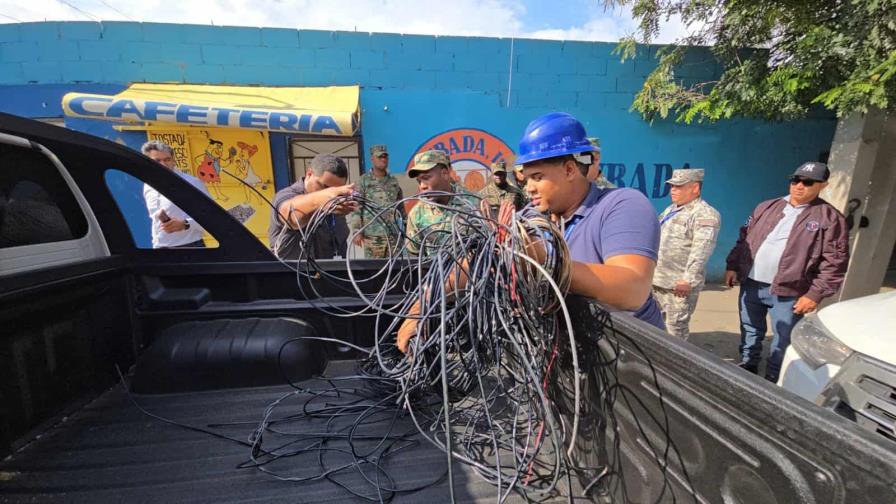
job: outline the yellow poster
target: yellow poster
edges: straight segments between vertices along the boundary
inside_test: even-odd
[[[268,244],[267,232],[271,209],[268,203],[274,197],[273,170],[268,133],[263,131],[215,128],[202,129],[196,128],[177,129],[151,129],[147,131],[149,140],[160,140],[173,147],[178,169],[197,178],[204,183],[213,199],[264,243]],[[206,233],[205,241],[208,246],[217,246],[217,241]]]

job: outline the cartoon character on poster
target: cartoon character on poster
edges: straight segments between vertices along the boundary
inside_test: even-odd
[[[197,169],[198,178],[204,182],[215,200],[226,201],[230,199],[222,193],[220,186],[221,180],[221,172],[224,167],[225,162],[229,165],[232,159],[234,153],[232,152],[230,158],[222,159],[224,143],[209,137],[207,146],[204,153],[194,159],[199,165]]]
[[[251,188],[256,188],[262,184],[262,179],[257,175],[252,166],[251,159],[258,151],[258,145],[251,145],[238,140],[237,145],[239,149],[235,161],[236,166],[235,175],[241,179],[244,183],[243,188],[246,204],[252,204],[253,200],[263,204],[261,197]]]

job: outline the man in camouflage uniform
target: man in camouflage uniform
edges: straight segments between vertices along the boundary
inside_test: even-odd
[[[673,177],[667,181],[671,186],[670,194],[673,203],[660,214],[661,233],[657,264],[653,280],[653,291],[662,311],[667,329],[670,334],[686,339],[689,334],[689,320],[695,309],[699,294],[705,283],[705,266],[715,247],[721,223],[719,213],[701,198],[704,169],[679,169],[673,171]]]
[[[506,165],[504,159],[491,164],[492,178],[494,179],[489,183],[477,194],[487,201],[492,210],[492,216],[496,216],[503,200],[507,200],[513,203],[516,210],[520,210],[525,204],[525,198],[521,190],[508,183]]]
[[[412,254],[430,255],[446,235],[440,233],[432,234],[434,230],[444,229],[451,224],[452,214],[451,210],[434,205],[430,202],[462,209],[469,212],[478,210],[479,200],[453,181],[450,172],[450,160],[447,153],[437,150],[429,150],[416,155],[413,164],[407,171],[409,177],[416,179],[420,193],[431,191],[449,192],[459,194],[454,196],[442,195],[424,196],[410,211],[407,219],[406,234],[409,241],[406,249]],[[420,243],[425,239],[426,243]]]
[[[595,148],[595,150],[592,154],[592,162],[589,166],[587,171],[585,174],[588,180],[601,188],[617,188],[617,186],[609,181],[602,173],[600,165],[601,157],[600,142],[598,138],[594,137],[589,137],[588,140]]]
[[[354,235],[353,244],[358,245],[363,245],[366,258],[385,258],[389,256],[390,249],[394,251],[397,245],[400,231],[394,224],[399,216],[403,218],[403,208],[398,210],[402,213],[398,216],[393,213],[381,215],[379,219],[372,221],[376,215],[370,208],[361,208],[350,216],[350,227]],[[403,193],[396,178],[388,174],[388,152],[385,145],[375,145],[370,148],[372,166],[372,170],[361,177],[356,187],[361,196],[370,200],[379,206],[384,207],[392,205],[403,198]]]

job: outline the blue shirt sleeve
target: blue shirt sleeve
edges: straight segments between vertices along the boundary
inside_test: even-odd
[[[632,254],[644,256],[656,261],[659,243],[660,229],[655,210],[650,202],[643,194],[636,190],[628,188],[621,188],[612,191],[605,196],[607,212],[603,220],[596,246],[600,247],[604,260],[617,255]]]

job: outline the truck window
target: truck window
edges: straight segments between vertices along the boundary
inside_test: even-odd
[[[0,248],[7,248],[72,240],[84,237],[88,230],[87,221],[73,194],[54,163],[38,150],[0,143]]]
[[[202,223],[187,215],[167,198],[164,190],[159,190],[149,187],[141,180],[120,170],[108,169],[104,176],[106,184],[128,225],[136,247],[142,249],[165,248],[218,248],[218,241],[202,227]],[[190,222],[190,229],[167,233],[161,228],[161,223],[166,217]],[[207,197],[200,194],[196,197]]]

